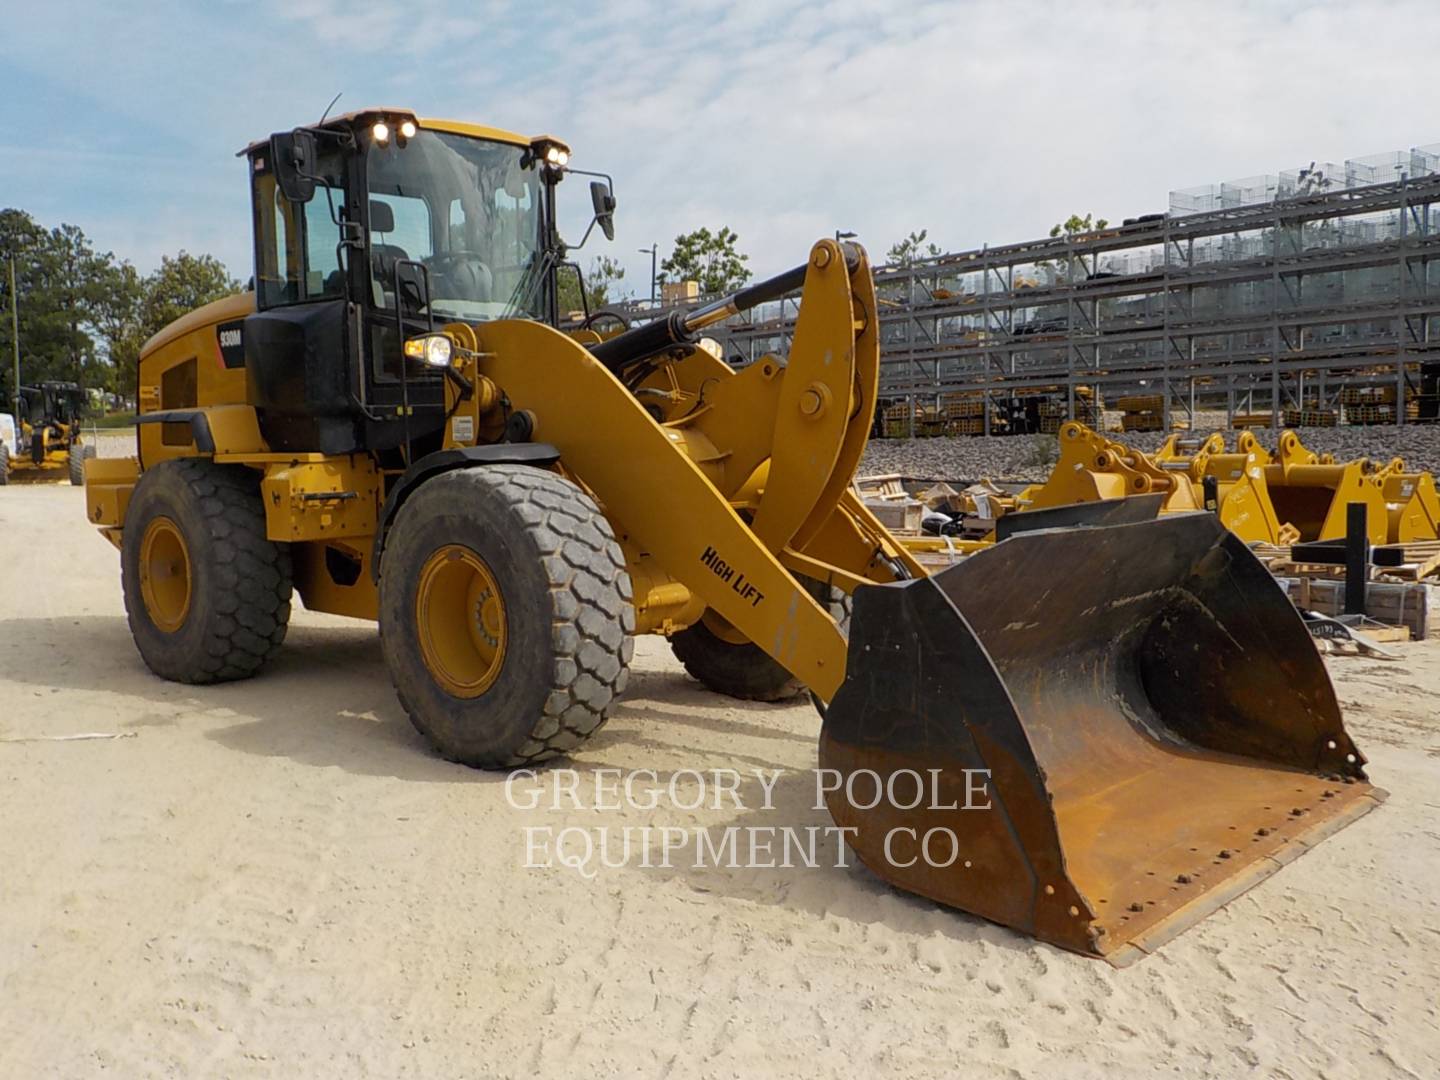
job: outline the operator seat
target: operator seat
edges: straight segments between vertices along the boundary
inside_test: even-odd
[[[488,266],[476,260],[465,259],[456,263],[451,270],[447,280],[453,291],[450,295],[481,302],[489,302],[493,300],[493,276]]]
[[[371,270],[374,301],[377,307],[392,307],[394,303],[394,272],[396,263],[409,258],[408,253],[400,246],[375,240],[376,234],[391,233],[394,229],[394,218],[393,211],[389,204],[372,199],[369,204],[369,215],[371,239]]]

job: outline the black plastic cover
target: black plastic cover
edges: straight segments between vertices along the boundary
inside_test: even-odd
[[[343,299],[274,308],[246,317],[243,330],[248,401],[257,408],[261,430],[270,446],[276,450],[336,454],[361,450],[356,421],[359,416],[352,383],[355,366],[350,362],[346,331],[346,305]]]

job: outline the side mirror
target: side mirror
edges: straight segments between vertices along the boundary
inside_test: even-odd
[[[590,190],[595,218],[607,240],[614,241],[614,212],[616,208],[616,200],[607,184],[599,180],[590,182]]]
[[[315,170],[317,161],[316,142],[314,134],[301,128],[290,132],[272,134],[270,141],[270,156],[278,185],[285,198],[295,204],[308,203],[313,197],[316,186]]]

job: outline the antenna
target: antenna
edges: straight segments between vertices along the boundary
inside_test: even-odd
[[[336,94],[324,111],[317,125],[323,125],[330,111],[343,94],[343,91]]]

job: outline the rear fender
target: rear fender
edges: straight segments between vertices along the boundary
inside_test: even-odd
[[[427,480],[454,469],[480,467],[496,464],[518,464],[549,468],[559,462],[560,452],[549,443],[498,443],[478,446],[459,447],[437,451],[414,461],[388,491],[376,524],[371,563],[372,579],[378,581],[384,546],[390,528],[400,508],[414,491]]]
[[[108,531],[123,529],[128,503],[139,478],[139,462],[135,457],[121,458],[93,458],[86,462],[85,479],[86,513],[90,522]]]
[[[252,455],[268,453],[269,448],[261,434],[256,410],[250,405],[231,404],[204,407],[165,410],[143,413],[136,418],[138,457],[143,468],[151,468],[162,461],[191,456],[230,455]]]

